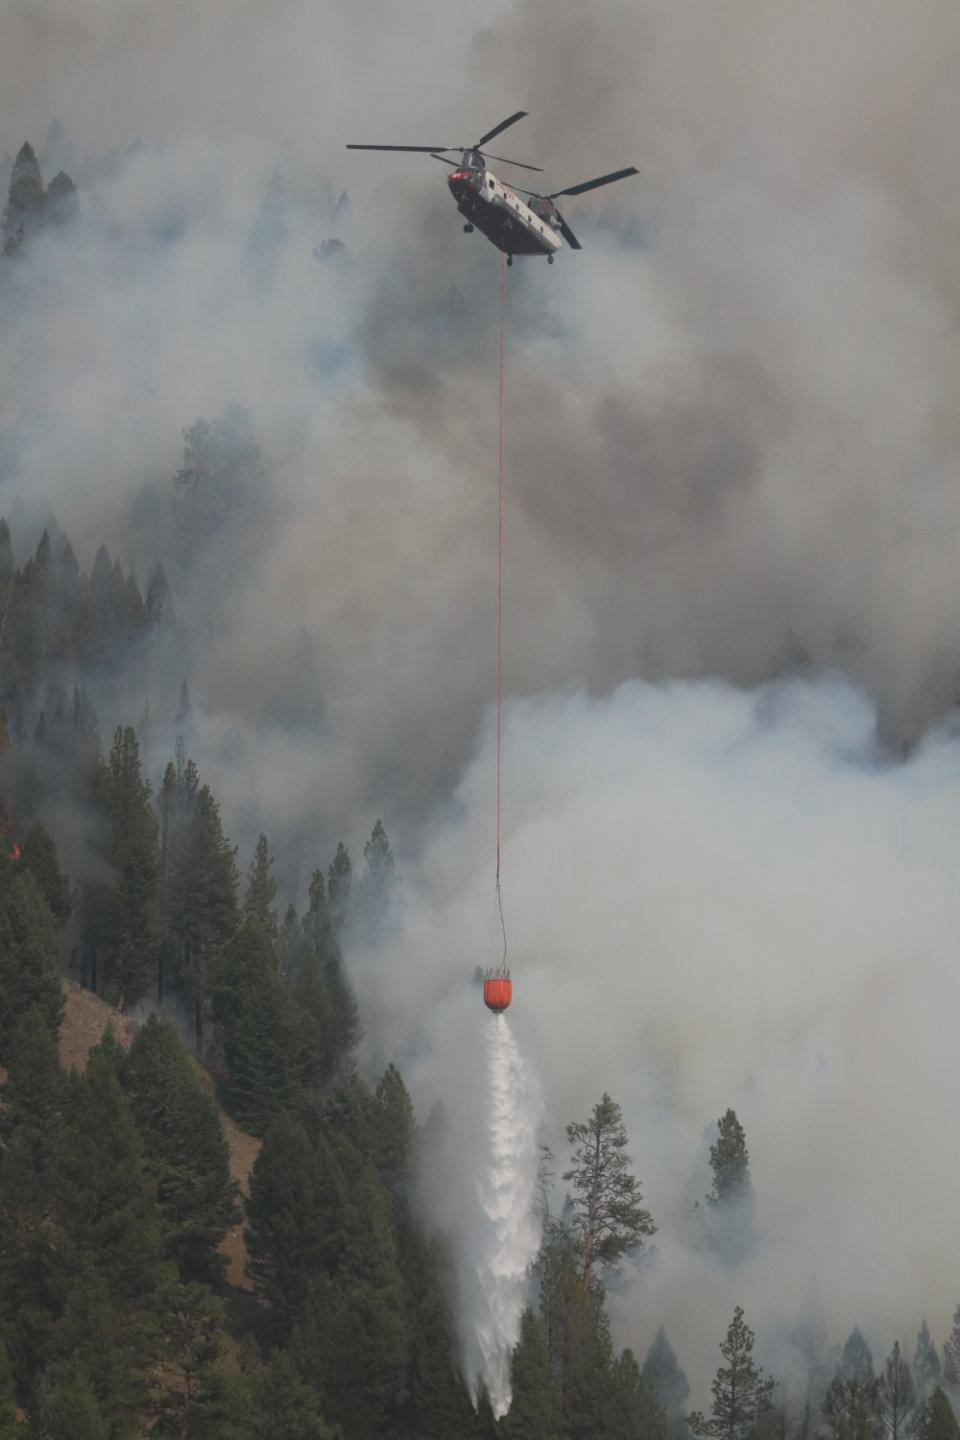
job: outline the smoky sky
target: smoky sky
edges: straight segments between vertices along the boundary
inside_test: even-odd
[[[367,957],[357,967],[373,1062],[398,1057],[422,1102],[476,1094],[468,1018],[480,1003],[463,978],[493,955],[490,716],[496,641],[497,254],[480,234],[465,236],[436,161],[346,152],[345,142],[466,143],[520,106],[531,115],[497,141],[502,153],[545,166],[545,190],[634,163],[640,176],[564,208],[585,249],[510,269],[506,293],[506,893],[518,983],[517,1028],[560,1128],[609,1090],[624,1104],[639,1169],[658,1222],[662,1267],[617,1302],[620,1334],[642,1349],[661,1320],[688,1345],[701,1380],[736,1301],[770,1329],[816,1269],[836,1339],[857,1320],[882,1344],[926,1314],[939,1333],[956,1298],[942,1263],[952,1182],[946,1086],[952,1044],[956,741],[935,726],[953,705],[960,637],[959,488],[960,98],[955,81],[960,12],[946,0],[697,5],[683,0],[584,7],[533,0],[497,7],[279,4],[8,1],[0,6],[0,149],[42,144],[52,118],[65,124],[83,214],[69,241],[43,240],[1,287],[0,431],[11,459],[0,483],[0,509],[17,505],[24,537],[53,512],[88,568],[101,540],[141,575],[163,558],[185,629],[182,670],[150,697],[157,766],[170,750],[181,677],[194,698],[191,744],[245,845],[258,829],[356,843],[381,812],[405,862],[409,911],[395,966]],[[169,503],[185,426],[235,400],[251,408],[269,477],[265,512],[241,564],[183,565]],[[731,1103],[744,1111],[767,1239],[757,1259],[735,1278],[711,1268],[677,1219],[704,1128]],[[304,628],[312,644],[327,723],[310,741],[273,721]],[[805,657],[806,680],[768,686],[771,674]],[[334,233],[347,245],[339,259],[313,254]],[[212,593],[221,619],[214,637],[200,621]],[[888,759],[904,740],[921,746],[905,766]],[[889,1115],[903,1146],[891,1162]]]

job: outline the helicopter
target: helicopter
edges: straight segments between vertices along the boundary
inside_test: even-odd
[[[575,251],[583,248],[554,203],[558,198],[575,196],[639,173],[631,166],[549,194],[542,194],[506,184],[487,167],[487,160],[541,173],[543,168],[490,154],[482,147],[529,113],[520,109],[468,146],[417,146],[390,144],[347,144],[346,149],[424,153],[446,165],[455,164],[444,152],[461,152],[460,164],[448,175],[448,186],[465,221],[463,228],[467,234],[478,228],[497,248],[507,254],[507,264],[512,266],[514,255],[546,256],[550,265],[564,242]]]

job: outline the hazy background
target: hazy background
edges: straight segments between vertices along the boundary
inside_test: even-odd
[[[190,640],[182,662],[194,704],[191,741],[242,845],[257,833],[357,844],[382,813],[405,868],[409,926],[393,955],[356,962],[371,1060],[398,1055],[423,1108],[441,1093],[461,1112],[465,1148],[476,1124],[470,971],[493,957],[491,701],[495,639],[496,252],[479,234],[465,237],[435,161],[348,153],[345,141],[468,142],[519,106],[532,114],[498,141],[502,152],[546,166],[545,190],[635,163],[641,176],[564,210],[586,247],[547,265],[519,260],[507,277],[506,896],[517,989],[516,1026],[559,1130],[608,1090],[625,1106],[638,1170],[658,1224],[660,1263],[617,1303],[622,1339],[643,1348],[662,1320],[701,1386],[735,1302],[771,1335],[815,1268],[836,1339],[858,1321],[880,1345],[911,1337],[923,1313],[941,1337],[960,1288],[951,1277],[952,1126],[957,750],[946,734],[895,762],[953,708],[960,644],[958,420],[960,255],[960,14],[951,3],[775,3],[470,6],[175,4],[0,0],[0,151],[66,126],[43,177],[63,164],[79,184],[83,220],[67,242],[42,242],[0,293],[0,502],[26,545],[53,512],[88,568],[101,539],[142,575],[162,557]],[[190,570],[178,555],[169,502],[185,426],[236,399],[253,410],[270,480],[266,507],[242,565]],[[746,1124],[766,1243],[745,1272],[718,1271],[689,1244],[686,1189],[705,1127],[731,1104]],[[327,728],[310,740],[270,721],[269,705],[288,683],[302,626],[313,645]],[[157,765],[172,745],[178,685],[155,697]],[[224,618],[215,636],[196,623],[213,593]],[[318,261],[313,247],[337,233],[347,255]],[[807,679],[763,685],[808,659]],[[330,218],[343,187],[350,211]]]

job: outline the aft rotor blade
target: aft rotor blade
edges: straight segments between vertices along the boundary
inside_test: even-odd
[[[506,129],[513,125],[521,119],[527,116],[528,112],[520,110],[504,120],[494,128],[487,132],[478,140],[473,148],[479,149],[489,141]]]
[[[549,198],[556,198],[560,196],[574,196],[639,173],[636,167],[632,166],[553,193]]]
[[[556,217],[562,234],[568,245],[573,249],[579,250],[583,248],[575,235],[561,214],[557,210]]]
[[[496,156],[484,151],[480,151],[486,158],[528,170],[543,173],[542,167],[533,166],[525,162],[517,162],[504,157]]]
[[[347,144],[346,148],[361,150],[369,150],[422,153],[434,153],[456,147],[446,147],[437,145],[427,146],[417,146],[390,144]]]

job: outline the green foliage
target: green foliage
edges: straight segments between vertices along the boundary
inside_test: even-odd
[[[660,1327],[647,1353],[642,1370],[643,1377],[648,1381],[663,1407],[671,1423],[672,1435],[678,1440],[688,1431],[684,1417],[690,1387],[685,1373],[681,1367],[664,1329]]]
[[[737,1306],[725,1340],[719,1348],[727,1364],[719,1368],[711,1386],[713,1397],[710,1418],[693,1411],[687,1419],[696,1436],[714,1436],[721,1440],[746,1440],[754,1426],[770,1405],[770,1396],[776,1384],[772,1378],[763,1379],[763,1370],[753,1363],[754,1333],[746,1323],[742,1307]]]
[[[227,406],[222,415],[210,423],[201,418],[183,432],[184,444],[182,464],[174,479],[174,508],[185,546],[192,553],[249,510],[262,487],[264,474],[260,451],[254,437],[254,425],[251,413],[235,402]]]
[[[37,822],[26,835],[21,847],[21,863],[32,875],[57,924],[62,927],[70,917],[72,905],[69,882],[65,874],[61,871],[57,851],[53,838],[43,825]]]
[[[222,951],[212,998],[214,1015],[221,1033],[226,1078],[221,1086],[223,1101],[244,1127],[257,1135],[263,1134],[272,1117],[289,1107],[293,1098],[295,1074],[291,1041],[294,1029],[288,1001],[276,969],[274,948],[269,935],[257,918],[249,914],[238,932]]]
[[[937,1385],[923,1409],[918,1432],[920,1440],[958,1440],[960,1429],[949,1400],[941,1387]]]
[[[110,1434],[86,1368],[78,1358],[72,1356],[58,1369],[45,1402],[40,1407],[38,1433],[46,1440],[109,1440]]]
[[[939,1384],[941,1373],[941,1362],[935,1345],[932,1339],[925,1319],[918,1334],[915,1348],[913,1366],[914,1379],[921,1401],[925,1401]]]
[[[522,1317],[519,1341],[511,1358],[510,1372],[512,1397],[510,1409],[501,1426],[502,1433],[514,1440],[553,1440],[561,1433],[561,1406],[555,1386],[546,1345],[536,1315],[528,1308]]]
[[[588,1283],[596,1270],[614,1270],[624,1255],[641,1251],[644,1238],[653,1234],[656,1228],[649,1212],[643,1208],[639,1182],[630,1172],[630,1157],[625,1153],[628,1142],[620,1108],[605,1092],[594,1108],[589,1121],[569,1124],[566,1128],[567,1139],[572,1148],[572,1165],[563,1178],[574,1183],[573,1224],[583,1281]]]
[[[650,1382],[642,1373],[632,1352],[628,1349],[623,1351],[613,1365],[611,1377],[611,1423],[610,1434],[618,1440],[634,1440],[641,1435],[646,1440],[670,1440],[671,1426],[666,1410]]]
[[[399,889],[399,880],[394,859],[382,821],[378,819],[364,848],[365,869],[358,886],[359,911],[366,940],[370,943],[377,943],[383,938]]]
[[[203,1088],[198,1075],[174,1027],[152,1016],[137,1034],[127,1060],[126,1075],[134,1116],[142,1140],[146,1170],[155,1185],[160,1215],[162,1254],[177,1264],[183,1279],[217,1280],[225,1263],[217,1248],[226,1231],[238,1220],[237,1187],[229,1175],[229,1152],[217,1108]]]
[[[171,860],[170,903],[171,925],[177,941],[178,955],[173,984],[192,1005],[194,1040],[198,1051],[202,1051],[203,1031],[208,1009],[211,978],[223,949],[234,932],[237,918],[237,877],[234,852],[223,832],[218,806],[208,786],[200,787],[192,804],[182,840]]]
[[[271,872],[273,862],[270,855],[266,835],[260,834],[255,853],[248,874],[248,882],[243,908],[244,915],[258,920],[269,938],[272,945],[276,946],[279,936],[277,914],[273,907],[277,886]]]
[[[328,896],[330,913],[335,933],[339,934],[351,918],[353,911],[353,868],[349,854],[343,842],[339,842],[334,859],[329,868],[328,875]]]
[[[921,1404],[918,1400],[909,1364],[902,1354],[897,1340],[880,1376],[877,1389],[877,1408],[880,1421],[891,1440],[909,1440],[916,1432],[920,1419]]]
[[[960,1391],[960,1304],[955,1310],[950,1334],[944,1343],[942,1352],[943,1356],[943,1383],[950,1390],[956,1392]]]
[[[16,1420],[16,1402],[13,1374],[2,1330],[0,1330],[0,1440],[13,1440]]]
[[[387,1069],[376,1087],[374,1121],[376,1132],[377,1165],[382,1179],[389,1193],[396,1195],[405,1191],[412,1164],[416,1126],[414,1109],[398,1068],[392,1063]]]
[[[753,1188],[749,1172],[749,1157],[744,1130],[733,1110],[729,1108],[718,1122],[718,1140],[710,1146],[710,1166],[713,1173],[714,1181],[712,1193],[707,1197],[709,1204],[716,1207],[738,1204],[753,1198]]]
[[[14,1030],[26,1012],[35,1006],[52,1036],[57,1035],[63,1012],[62,988],[56,965],[57,950],[56,929],[54,918],[33,875],[20,864],[4,860],[0,864],[0,994],[4,998],[0,1010],[0,1064],[5,1062]]]
[[[831,1432],[838,1440],[877,1440],[882,1431],[878,1410],[878,1383],[873,1366],[872,1354],[859,1329],[855,1328],[846,1341],[838,1370],[827,1391],[824,1403],[824,1414]]]
[[[116,876],[111,893],[107,924],[108,957],[105,968],[108,992],[124,1007],[132,1006],[147,995],[153,982],[160,940],[160,913],[158,837],[150,785],[142,779],[138,743],[132,726],[116,730],[108,762],[101,767],[97,783],[98,797],[108,820],[109,832],[106,854]]]

